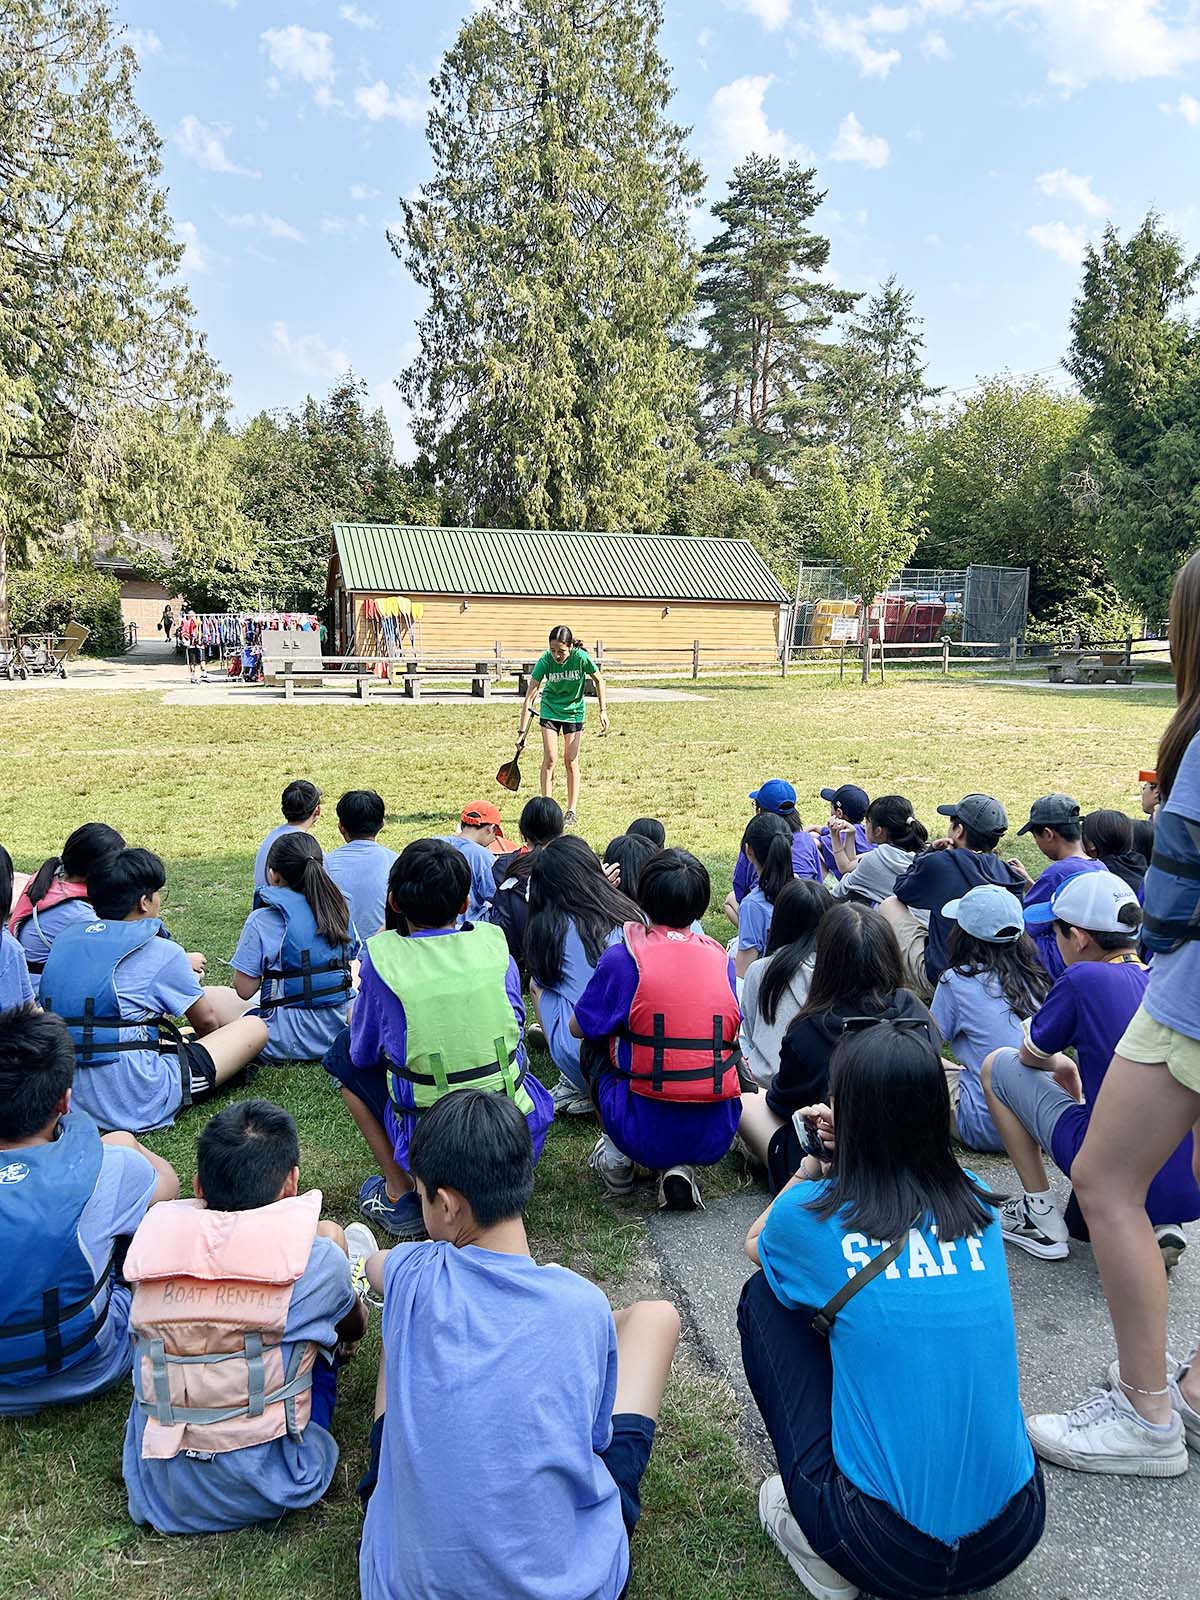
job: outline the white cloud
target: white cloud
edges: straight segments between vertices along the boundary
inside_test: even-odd
[[[951,51],[943,34],[931,30],[923,39],[921,45],[921,51],[925,59],[932,61],[945,61],[950,59]]]
[[[843,162],[857,162],[870,169],[878,169],[887,165],[890,153],[888,142],[883,136],[866,134],[855,114],[851,111],[843,120],[839,126],[836,138],[829,152],[830,159]]]
[[[1027,231],[1028,236],[1041,248],[1057,256],[1071,266],[1079,266],[1087,240],[1086,230],[1081,227],[1073,227],[1061,221],[1032,225]]]
[[[141,64],[149,57],[160,55],[163,49],[161,38],[153,29],[126,28],[120,41],[131,48]]]
[[[881,51],[868,40],[865,30],[865,18],[850,15],[839,17],[815,5],[813,27],[819,43],[830,52],[848,55],[857,64],[861,76],[886,78],[892,67],[901,61],[901,53],[892,47]]]
[[[350,186],[349,191],[351,198],[360,201],[367,201],[378,197],[382,193],[379,189],[367,184],[355,183]]]
[[[1050,61],[1049,80],[1068,92],[1096,79],[1109,78],[1125,81],[1174,75],[1200,59],[1200,26],[1193,21],[1177,21],[1169,14],[1163,0],[986,0],[986,9],[1008,17],[1031,19],[1037,26],[1038,42]]]
[[[199,276],[209,272],[212,262],[212,253],[200,242],[195,224],[189,221],[183,221],[176,226],[176,233],[185,246],[178,270],[185,275],[194,274]]]
[[[293,336],[284,321],[277,321],[271,326],[272,346],[293,370],[305,376],[324,377],[339,377],[351,367],[351,359],[343,347],[329,345],[321,335],[314,333]]]
[[[375,31],[379,28],[378,20],[372,15],[359,8],[355,3],[340,4],[339,11],[340,17],[351,26],[362,31]]]
[[[709,121],[713,136],[729,159],[736,162],[751,154],[778,156],[781,160],[804,159],[806,152],[783,132],[769,127],[764,105],[764,97],[774,80],[769,74],[739,78],[717,89],[710,102]]]
[[[1048,198],[1069,200],[1084,210],[1088,215],[1097,217],[1106,215],[1110,209],[1108,201],[1093,191],[1091,178],[1077,175],[1064,168],[1042,173],[1036,180],[1036,185],[1041,194]]]
[[[415,126],[421,122],[426,112],[425,100],[391,89],[383,79],[372,84],[359,86],[354,92],[354,101],[361,113],[370,121],[374,122],[394,117],[407,126]]]
[[[931,248],[939,248],[942,243],[942,235],[935,231],[924,235],[924,242]]]
[[[1191,126],[1200,125],[1200,100],[1185,92],[1180,94],[1177,101],[1172,104],[1166,103],[1161,103],[1159,108],[1165,115],[1178,115]]]
[[[757,19],[767,31],[777,31],[789,22],[791,11],[791,0],[724,0],[728,8],[746,13]]]
[[[711,27],[705,26],[700,31],[696,38],[696,44],[698,49],[703,52],[708,50],[712,45],[714,37],[713,31]]]
[[[177,130],[176,139],[182,154],[201,167],[209,171],[257,178],[262,175],[258,171],[237,165],[228,154],[225,144],[233,131],[229,123],[206,124],[193,114],[183,116]]]
[[[283,28],[265,30],[259,37],[272,67],[281,78],[303,83],[313,91],[314,100],[320,109],[329,110],[334,103],[332,86],[336,76],[333,42],[329,35],[293,24]],[[277,93],[280,87],[278,76],[268,79],[268,92]]]
[[[341,216],[326,214],[320,220],[320,231],[324,234],[332,236],[342,236],[351,231],[354,225],[351,221]]]
[[[299,230],[282,218],[263,212],[246,212],[231,215],[222,213],[222,220],[228,226],[236,229],[261,231],[274,238],[298,243],[303,242],[304,236]]]

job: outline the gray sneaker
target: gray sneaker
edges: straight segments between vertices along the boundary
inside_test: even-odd
[[[1165,1478],[1183,1475],[1188,1469],[1188,1456],[1183,1422],[1173,1415],[1171,1428],[1160,1430],[1146,1427],[1120,1387],[1096,1392],[1068,1413],[1033,1415],[1026,1419],[1027,1433],[1038,1456],[1057,1465],[1086,1473]]]
[[[857,1600],[860,1591],[813,1551],[790,1510],[781,1477],[777,1475],[765,1480],[759,1493],[759,1515],[762,1528],[785,1558],[802,1585],[818,1600]]]
[[[633,1162],[618,1150],[606,1134],[602,1134],[587,1159],[588,1166],[599,1176],[606,1196],[610,1198],[626,1197],[632,1192],[634,1172]]]
[[[1187,1445],[1200,1453],[1200,1415],[1184,1397],[1180,1388],[1180,1382],[1187,1374],[1196,1357],[1195,1351],[1187,1362],[1179,1364],[1168,1380],[1173,1409],[1182,1421]]]
[[[576,1116],[586,1116],[592,1114],[595,1108],[590,1096],[581,1090],[564,1075],[561,1075],[550,1091],[555,1115]]]
[[[577,815],[574,809],[569,809],[565,812],[563,820],[565,827],[572,827],[577,825]]]
[[[658,1192],[659,1209],[682,1210],[705,1209],[693,1169],[690,1165],[679,1164],[663,1172],[659,1179]]]
[[[1187,1247],[1187,1239],[1181,1227],[1177,1224],[1155,1225],[1154,1233],[1161,1252],[1165,1269],[1169,1273],[1174,1269]]]
[[[1035,1210],[1030,1207],[1027,1197],[1020,1195],[1003,1203],[1000,1209],[1000,1222],[1004,1241],[1040,1258],[1051,1260],[1065,1260],[1069,1255],[1066,1223],[1057,1209]]]
[[[365,1266],[366,1260],[380,1248],[372,1232],[364,1222],[354,1221],[344,1228],[351,1269],[352,1284],[359,1298],[376,1307],[382,1307],[383,1299],[371,1287],[366,1277]]]

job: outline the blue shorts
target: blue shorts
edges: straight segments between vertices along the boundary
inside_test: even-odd
[[[386,1115],[390,1102],[388,1093],[386,1068],[379,1064],[363,1067],[355,1066],[350,1053],[351,1029],[347,1026],[337,1036],[327,1050],[322,1063],[325,1069],[338,1084],[348,1090],[364,1103],[381,1126],[388,1127]]]

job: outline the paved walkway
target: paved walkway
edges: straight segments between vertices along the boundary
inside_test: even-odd
[[[1200,1548],[1199,1461],[1187,1476],[1167,1481],[1091,1477],[1047,1467],[1048,1515],[1044,1540],[1023,1568],[987,1594],[1001,1600],[1185,1600],[1200,1593],[1196,1556]],[[1022,1398],[1028,1412],[1057,1409],[1084,1398],[1090,1387],[1102,1383],[1115,1348],[1090,1249],[1072,1244],[1069,1262],[1047,1263],[1010,1249],[1009,1262],[1020,1348]],[[742,1374],[735,1318],[740,1289],[752,1268],[742,1249],[746,1230],[767,1202],[765,1190],[757,1186],[713,1202],[708,1212],[658,1215],[650,1227],[667,1279],[689,1315],[703,1350],[731,1383],[745,1407],[752,1442],[761,1428]],[[1171,1349],[1185,1354],[1200,1331],[1200,1225],[1187,1229],[1192,1245],[1171,1279]],[[979,1156],[971,1164],[984,1180],[1011,1194],[1016,1176],[1004,1160]]]

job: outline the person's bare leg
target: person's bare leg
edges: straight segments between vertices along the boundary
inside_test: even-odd
[[[366,1104],[343,1085],[341,1091],[343,1099],[384,1177],[388,1201],[395,1202],[414,1187],[413,1180],[396,1162],[391,1138]]]
[[[981,1079],[990,1114],[1011,1161],[1027,1194],[1042,1194],[1050,1188],[1050,1182],[1039,1145],[1015,1114],[998,1100],[992,1088],[992,1068],[998,1051],[986,1057],[981,1069]]]
[[[221,1026],[242,1019],[248,1008],[256,1003],[256,997],[243,1000],[231,986],[215,985],[206,985],[204,989],[205,998],[211,1003]]]
[[[785,1124],[768,1106],[765,1093],[761,1091],[757,1094],[746,1094],[742,1096],[738,1133],[757,1160],[766,1167],[769,1144],[776,1131]]]
[[[1086,1137],[1070,1174],[1087,1223],[1117,1342],[1121,1378],[1130,1402],[1147,1421],[1162,1424],[1171,1418],[1171,1401],[1166,1391],[1167,1279],[1145,1204],[1149,1183],[1197,1120],[1200,1097],[1177,1081],[1164,1066],[1133,1063],[1117,1054],[1111,1063],[1096,1101]]]
[[[542,725],[541,730],[543,749],[543,757],[540,775],[540,789],[543,797],[551,797],[553,790],[554,771],[557,761],[557,753],[558,735],[556,731]]]
[[[268,1031],[265,1022],[259,1017],[243,1017],[225,1025],[202,1037],[199,1041],[209,1053],[214,1065],[217,1085],[223,1084],[256,1059],[267,1045]]]
[[[330,1239],[337,1244],[344,1254],[348,1254],[348,1247],[344,1230],[340,1225],[333,1221],[323,1219],[317,1223],[317,1236]]]
[[[386,1355],[381,1348],[374,1405],[374,1418],[377,1419],[384,1415],[386,1408]]]
[[[613,1408],[614,1414],[631,1413],[657,1420],[680,1334],[680,1318],[676,1307],[669,1301],[639,1301],[613,1314],[617,1332],[618,1360],[617,1388]]]
[[[580,752],[582,729],[564,735],[564,758],[566,766],[567,811],[576,811],[580,787]]]

